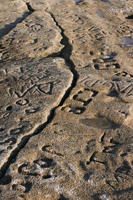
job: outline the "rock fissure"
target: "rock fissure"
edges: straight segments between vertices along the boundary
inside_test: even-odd
[[[61,26],[56,19],[56,17],[52,14],[54,13],[48,12],[58,28],[60,29],[62,38],[61,43],[61,44],[65,46],[62,48],[60,52],[54,53],[48,56],[49,57],[60,57],[64,59],[66,64],[69,68],[73,75],[73,79],[71,87],[68,89],[63,98],[60,104],[61,107],[65,101],[69,96],[72,90],[76,85],[77,81],[79,77],[78,73],[75,68],[75,65],[71,58],[72,50],[73,48],[70,42],[68,37],[66,36],[65,31]]]
[[[7,162],[5,162],[1,168],[0,173],[0,178],[2,178],[6,173],[11,164],[13,163],[21,149],[23,149],[31,137],[32,137],[39,134],[50,124],[53,119],[55,115],[56,109],[64,104],[65,101],[69,96],[72,90],[76,85],[78,78],[79,75],[75,69],[75,66],[73,62],[70,57],[72,52],[72,46],[69,41],[68,37],[65,35],[64,30],[58,23],[52,13],[50,13],[51,16],[54,21],[59,28],[60,28],[62,37],[61,44],[65,45],[64,46],[64,47],[57,56],[56,54],[48,57],[60,57],[64,59],[66,64],[69,68],[71,72],[73,75],[73,79],[71,84],[66,91],[59,104],[51,110],[46,122],[43,123],[33,131],[34,132],[30,134],[23,137],[20,142],[17,146],[11,153],[9,157],[7,158]]]
[[[39,0],[18,0],[8,1],[0,0],[0,23],[1,29],[21,16],[26,12],[35,12],[30,15],[21,23],[16,25],[14,29],[1,39],[0,62],[0,138],[0,200],[19,199],[42,199],[46,200],[73,199],[132,199],[132,187],[133,163],[132,156],[133,150],[132,146],[133,118],[133,79],[131,67],[133,55],[131,53],[133,49],[132,42],[132,13],[126,8],[132,6],[131,0],[122,2],[118,1],[112,2],[111,8],[107,1],[69,1],[65,0],[59,1]],[[123,12],[117,13],[120,8]]]

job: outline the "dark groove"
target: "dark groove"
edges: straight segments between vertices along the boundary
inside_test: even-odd
[[[46,122],[42,124],[31,134],[23,137],[17,147],[11,153],[6,163],[5,162],[1,168],[0,173],[0,178],[2,178],[5,174],[8,169],[13,162],[15,162],[16,159],[18,154],[25,146],[31,137],[32,137],[41,133],[51,122],[54,118],[56,109],[61,106],[62,106],[65,101],[69,96],[73,88],[75,87],[79,76],[76,70],[75,71],[75,66],[73,62],[70,58],[72,53],[72,46],[69,42],[69,40],[67,36],[65,35],[64,30],[58,23],[55,18],[53,14],[50,13],[51,16],[54,21],[61,31],[62,38],[63,38],[60,43],[64,45],[64,47],[58,54],[58,56],[64,59],[66,63],[67,66],[69,66],[69,68],[73,75],[73,80],[71,85],[67,90],[60,102],[59,105],[58,105],[51,110],[47,120]],[[57,54],[55,54],[54,57],[57,57]]]
[[[32,7],[29,2],[26,2],[27,10],[28,8],[29,12],[33,13],[35,11]]]
[[[13,22],[9,24],[5,25],[6,26],[1,29],[0,30],[0,39],[1,39],[11,31],[17,26],[17,24],[21,23],[30,15],[35,11],[31,6],[29,3],[26,3],[28,11],[24,12],[24,14],[20,17],[18,18]]]
[[[55,17],[52,13],[48,12],[58,28],[60,29],[62,38],[61,43],[61,44],[65,46],[64,47],[60,52],[54,53],[48,56],[49,57],[60,57],[64,59],[66,64],[69,68],[73,75],[73,79],[71,87],[69,88],[68,89],[65,94],[60,103],[60,106],[62,106],[65,101],[69,96],[73,88],[76,86],[78,78],[79,78],[78,72],[76,71],[75,66],[72,60],[71,61],[72,50],[73,50],[72,46],[69,41],[69,38],[65,35],[64,30],[58,22]]]
[[[101,143],[104,144],[104,140],[106,133],[105,131],[101,138]]]
[[[133,187],[128,188],[124,189],[123,189],[116,191],[113,192],[114,195],[121,196],[125,194],[126,193],[133,193]]]
[[[127,15],[126,19],[133,19],[133,14],[128,16]]]
[[[51,111],[46,122],[42,124],[31,134],[23,137],[15,150],[14,148],[14,151],[12,151],[6,163],[3,163],[5,164],[1,167],[0,172],[0,178],[2,178],[5,174],[9,167],[14,161],[15,163],[15,159],[16,159],[18,154],[21,150],[22,149],[23,149],[31,137],[32,137],[42,132],[44,128],[46,128],[47,125],[51,122],[54,117],[55,111],[58,106],[53,109]]]

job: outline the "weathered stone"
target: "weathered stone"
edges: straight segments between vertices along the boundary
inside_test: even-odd
[[[58,106],[62,98],[67,90],[71,85],[72,79],[72,75],[70,71],[66,67],[62,59],[54,59],[50,58],[48,59],[43,59],[36,61],[29,61],[27,60],[12,62],[9,64],[2,66],[0,70],[1,72],[0,90],[1,98],[1,107],[0,111],[1,115],[0,124],[1,130],[0,134],[1,140],[1,153],[0,157],[1,161],[0,163],[1,167],[7,160],[11,153],[19,144],[23,139],[24,136],[33,134],[39,126],[43,125],[48,119],[50,115],[51,110]]]
[[[132,48],[132,44],[125,48],[122,44],[122,38],[127,37],[132,38],[132,23],[131,14],[127,7],[132,10],[132,1],[102,1],[86,0],[78,2],[73,0],[34,0],[14,1],[2,1],[3,9],[1,9],[0,36],[0,157],[0,200],[19,199],[27,200],[31,199],[36,200],[59,200],[63,199],[88,200],[97,199],[101,200],[122,199],[132,199],[133,173],[133,162],[132,157],[133,149],[132,145],[133,119],[133,91],[133,80],[132,67],[133,61],[131,56]],[[4,22],[6,9],[8,16]]]

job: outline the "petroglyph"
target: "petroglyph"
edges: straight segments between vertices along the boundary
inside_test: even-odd
[[[132,156],[133,152],[133,139],[132,135],[133,129],[133,105],[133,75],[132,68],[133,62],[132,33],[132,0],[114,1],[95,1],[91,0],[77,1],[57,0],[59,1],[42,0],[18,1],[14,0],[12,1],[1,1],[0,8],[0,120],[0,200],[10,199],[27,200],[60,200],[64,199],[85,200],[91,200],[132,199],[133,191],[133,160]]]

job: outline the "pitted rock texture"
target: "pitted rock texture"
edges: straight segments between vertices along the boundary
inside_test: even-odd
[[[0,112],[1,116],[0,123],[1,149],[1,156],[0,154],[1,162],[1,166],[6,159],[6,155],[8,156],[9,152],[16,147],[19,142],[25,135],[30,134],[40,125],[46,122],[50,112],[52,108],[56,107],[60,102],[67,89],[71,86],[72,79],[72,75],[70,71],[66,67],[63,60],[58,58],[56,59],[49,59],[44,60],[32,61],[25,60],[11,63],[5,66],[1,67],[1,76],[2,78],[0,82],[1,104],[1,108]]]
[[[3,8],[1,13],[0,32],[0,144],[0,200],[90,200],[133,200],[133,99],[133,73],[132,69],[133,63],[133,33],[132,28],[133,24],[132,13],[133,8],[131,0],[114,0],[86,0],[80,1],[68,0],[28,0],[14,1],[3,1]],[[5,15],[4,9],[9,13],[14,13],[4,21]],[[12,5],[8,8],[7,4]]]
[[[61,37],[59,28],[57,27],[53,21],[48,13],[41,13],[37,11],[33,13],[28,12],[24,13],[22,17],[21,24],[18,18],[18,22],[13,22],[17,24],[12,29],[12,25],[7,25],[7,26],[11,27],[11,29],[8,34],[5,35],[0,43],[1,47],[1,58],[2,60],[7,62],[9,60],[17,60],[24,57],[29,58],[41,58],[46,57],[50,54],[60,51],[63,47],[60,43]]]

